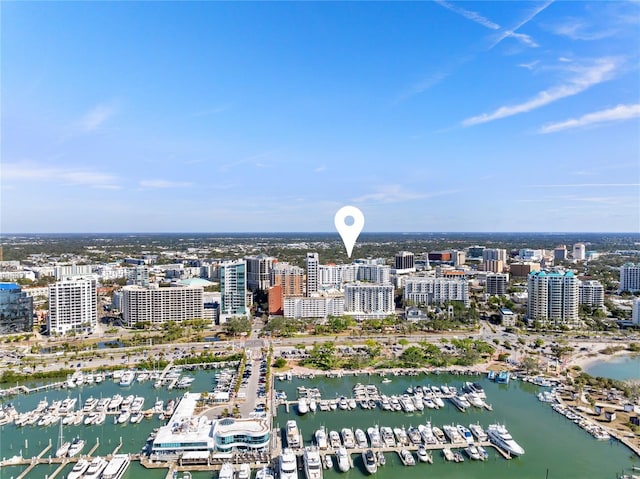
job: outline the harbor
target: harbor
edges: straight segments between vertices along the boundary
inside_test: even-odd
[[[76,397],[73,415],[81,411],[89,398],[113,399],[116,395],[146,398],[144,410],[151,409],[162,400],[164,409],[147,415],[138,423],[113,424],[116,411],[109,415],[111,420],[98,425],[64,425],[65,439],[80,436],[87,442],[83,454],[70,458],[55,458],[55,451],[58,441],[59,423],[48,426],[4,424],[2,430],[0,478],[5,479],[23,477],[65,477],[80,458],[100,456],[110,459],[115,454],[127,454],[132,462],[123,478],[171,478],[188,470],[195,479],[216,477],[226,461],[239,472],[240,464],[245,463],[256,473],[269,464],[275,472],[286,443],[286,423],[293,419],[299,428],[299,446],[293,451],[297,458],[298,477],[304,477],[304,450],[309,447],[317,447],[323,465],[327,464],[326,456],[332,456],[333,467],[324,470],[324,478],[341,477],[343,473],[337,467],[336,448],[319,449],[316,436],[317,429],[340,432],[343,428],[366,431],[372,427],[384,427],[408,433],[430,425],[443,429],[445,425],[461,426],[503,424],[526,452],[517,458],[489,440],[474,439],[473,445],[481,447],[487,454],[484,460],[473,460],[465,450],[470,445],[447,437],[444,441],[430,444],[423,440],[398,443],[374,447],[369,436],[365,447],[348,448],[350,468],[345,477],[368,475],[362,455],[370,448],[387,463],[377,468],[376,477],[391,477],[399,467],[408,478],[433,474],[439,477],[512,477],[518,470],[518,477],[541,477],[539,471],[543,464],[567,478],[593,477],[585,472],[601,471],[597,477],[613,477],[620,465],[629,461],[629,450],[615,441],[598,441],[569,420],[559,420],[559,415],[538,398],[537,394],[551,389],[518,380],[503,385],[479,375],[467,376],[447,374],[364,375],[309,376],[274,382],[273,400],[279,395],[288,397],[269,411],[273,413],[272,436],[267,456],[234,454],[216,458],[214,454],[203,465],[181,460],[170,463],[151,461],[144,449],[151,434],[165,423],[161,418],[169,401],[178,400],[185,391],[213,391],[215,371],[201,370],[183,373],[192,378],[187,389],[180,391],[154,387],[154,381],[135,382],[128,386],[120,386],[113,378],[71,389],[51,389],[12,397],[4,405],[11,404],[20,415],[37,409],[45,399],[50,403]],[[493,408],[471,406],[460,409],[451,399],[464,393],[464,388],[474,384],[478,385]],[[568,455],[573,447],[589,452],[575,468],[567,468],[559,450]],[[317,401],[315,410],[300,414],[299,398]],[[405,399],[399,410],[383,408],[384,398]],[[443,406],[427,407],[425,401],[439,395]],[[418,452],[427,450],[430,461],[421,462]],[[415,467],[407,467],[407,452],[412,456]],[[552,440],[546,435],[545,428],[554,432]],[[422,400],[422,409],[417,408],[417,397]],[[343,397],[347,405],[344,409],[339,406]]]

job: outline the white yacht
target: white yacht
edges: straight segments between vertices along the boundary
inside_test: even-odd
[[[417,456],[420,462],[422,462],[433,463],[433,459],[432,457],[424,445],[420,445],[417,452]]]
[[[365,434],[363,430],[359,428],[355,430],[355,440],[358,448],[360,448],[364,449],[368,447],[368,442]]]
[[[121,479],[124,475],[130,463],[130,459],[128,454],[115,454],[102,473],[101,479]]]
[[[336,449],[341,446],[341,443],[340,436],[337,431],[333,430],[329,431],[329,441],[331,448]]]
[[[288,420],[286,424],[286,432],[287,442],[288,446],[292,448],[296,448],[300,447],[300,437],[299,430],[297,424],[295,420]]]
[[[304,466],[306,477],[308,479],[323,479],[323,471],[319,452],[317,448],[309,446],[306,446],[304,452]]]
[[[95,457],[91,462],[86,472],[83,477],[83,479],[100,479],[101,475],[103,471],[106,467],[108,463],[104,458],[100,457]]]
[[[321,429],[316,430],[315,434],[315,438],[317,446],[322,450],[327,449],[328,445],[327,439],[327,435],[326,431],[324,427],[319,428]]]
[[[123,424],[129,421],[131,414],[128,410],[124,410],[126,411],[122,411],[120,415],[117,418],[116,422],[119,424]]]
[[[89,461],[85,459],[80,459],[74,466],[67,476],[67,479],[78,479],[82,478],[85,472],[86,472],[90,465]]]
[[[489,439],[486,433],[482,427],[478,424],[471,424],[470,423],[469,428],[471,432],[476,438],[478,441],[483,442]]]
[[[472,444],[474,443],[474,439],[472,434],[469,429],[462,425],[457,425],[457,427],[458,431],[463,438],[468,444]]]
[[[84,440],[79,438],[80,437],[76,437],[70,446],[68,450],[67,456],[69,457],[73,457],[80,453],[84,447],[85,446],[85,442]]]
[[[239,469],[237,473],[237,479],[250,479],[251,473],[251,469],[249,464],[247,463],[241,463]]]
[[[362,457],[365,468],[369,474],[376,474],[378,465],[377,459],[375,453],[370,449],[366,449],[368,450],[362,452]]]
[[[469,458],[473,460],[480,460],[481,458],[480,452],[478,450],[475,445],[469,445],[464,449]]]
[[[274,479],[274,477],[273,473],[269,467],[265,466],[263,468],[259,470],[256,474],[255,479]]]
[[[234,473],[233,467],[231,463],[223,463],[219,472],[218,479],[233,479]]]
[[[125,387],[129,386],[134,382],[135,378],[135,373],[132,371],[127,371],[123,373],[119,382],[119,385]]]
[[[298,407],[297,405],[298,412],[300,415],[304,415],[308,413],[309,411],[309,407],[306,398],[300,398],[298,402]]]
[[[342,441],[344,446],[348,449],[352,449],[356,447],[356,444],[354,435],[353,431],[349,428],[343,428],[341,431]]]
[[[336,456],[338,468],[341,472],[346,472],[350,469],[350,465],[349,456],[347,450],[343,445],[336,450]]]
[[[498,424],[490,424],[487,429],[487,433],[491,442],[504,449],[511,454],[516,456],[523,455],[525,452],[523,448],[515,441],[505,427],[505,426]]]
[[[367,430],[367,434],[368,434],[371,445],[371,447],[376,448],[378,448],[382,446],[382,441],[378,427],[369,427]]]
[[[297,466],[297,460],[295,455],[293,451],[289,448],[285,448],[282,453],[280,457],[280,473],[279,477],[282,479],[298,479]]]

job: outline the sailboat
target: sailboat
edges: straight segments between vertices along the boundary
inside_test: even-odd
[[[71,443],[68,441],[64,443],[63,434],[63,426],[61,421],[59,430],[58,447],[55,454],[56,458],[65,457],[69,450]]]

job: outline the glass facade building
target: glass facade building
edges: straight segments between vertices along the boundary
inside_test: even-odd
[[[33,298],[28,296],[27,293],[23,292],[18,284],[12,283],[0,283],[0,334],[18,333],[31,331],[33,327]]]

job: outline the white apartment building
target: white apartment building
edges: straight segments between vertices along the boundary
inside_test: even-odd
[[[83,276],[90,275],[95,272],[96,267],[91,265],[79,265],[75,264],[69,265],[58,265],[54,266],[54,276],[57,281],[73,276]]]
[[[219,268],[220,274],[221,301],[221,309],[220,320],[223,324],[229,317],[236,316],[247,316],[249,312],[248,307],[249,303],[247,297],[246,272],[246,263],[242,260],[237,261],[230,261],[221,263]]]
[[[256,291],[258,290],[267,291],[270,286],[270,274],[276,260],[276,259],[265,254],[260,254],[256,256],[246,256],[244,259],[246,263],[247,273],[247,288],[251,291]]]
[[[635,298],[633,301],[632,320],[632,324],[639,326],[640,326],[640,298]]]
[[[464,265],[466,261],[466,253],[463,251],[456,250],[452,250],[451,253],[453,266],[456,267]]]
[[[191,319],[199,319],[204,317],[203,296],[203,289],[199,287],[143,287],[135,284],[123,287],[120,306],[124,321],[127,326],[132,327],[141,322],[149,322],[153,324],[159,324],[171,321],[179,322]]]
[[[72,331],[81,332],[89,332],[94,330],[97,325],[98,316],[97,311],[97,278],[89,277],[75,277],[57,282],[49,286],[49,312],[47,323],[49,334],[65,334]]]
[[[318,275],[319,287],[325,289],[340,289],[344,283],[352,282],[357,280],[358,276],[359,267],[364,265],[350,264],[332,265],[320,265],[318,268]]]
[[[620,284],[619,289],[622,293],[624,291],[635,292],[640,290],[640,264],[635,265],[632,263],[628,263],[620,267]]]
[[[539,321],[546,324],[573,326],[578,322],[579,288],[579,279],[571,272],[564,273],[539,271],[530,273],[528,277],[528,320]]]
[[[283,311],[285,317],[298,319],[303,318],[326,318],[329,316],[340,316],[344,314],[344,308],[345,302],[343,294],[337,292],[333,293],[317,293],[313,296],[305,297],[285,297]]]
[[[492,248],[485,248],[482,252],[483,263],[490,260],[501,261],[506,264],[508,258],[506,249]]]
[[[395,312],[394,293],[394,287],[390,284],[377,284],[357,282],[346,284],[344,288],[344,302],[345,314],[352,315],[358,319],[377,318],[383,318]]]
[[[591,307],[600,308],[604,306],[604,289],[602,284],[596,280],[589,280],[579,282],[579,304],[584,304]]]
[[[411,277],[405,281],[404,299],[413,302],[418,305],[437,304],[444,304],[451,301],[462,301],[467,308],[470,304],[468,289],[468,284],[465,280],[441,278]]]
[[[581,243],[576,243],[573,247],[573,259],[577,261],[584,261],[586,258],[586,249],[585,244]]]
[[[390,267],[386,265],[368,264],[357,264],[357,281],[366,281],[378,284],[390,284]]]

